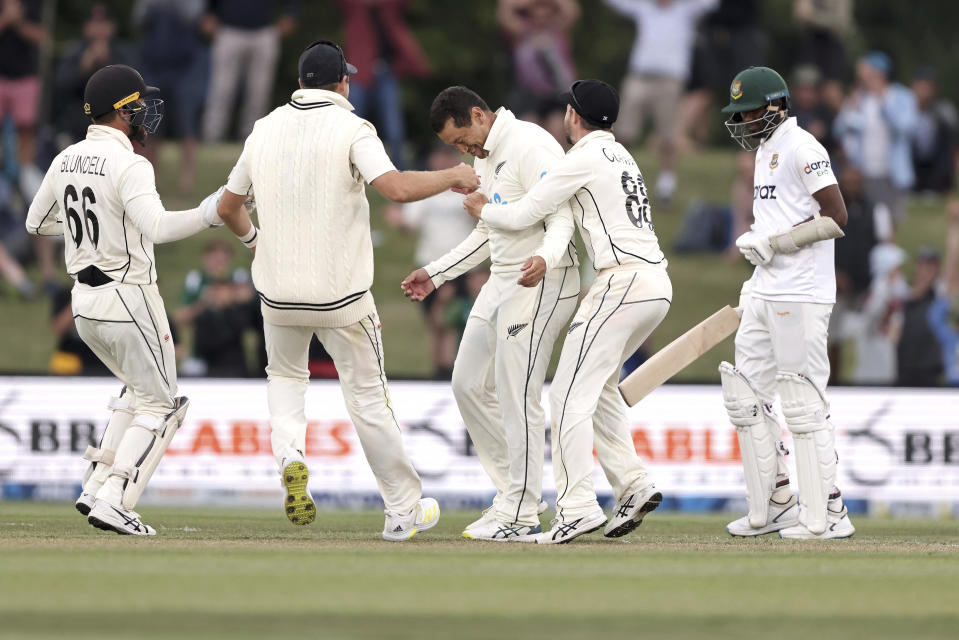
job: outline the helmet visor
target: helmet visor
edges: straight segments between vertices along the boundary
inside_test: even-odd
[[[742,148],[748,151],[755,150],[766,137],[782,123],[784,113],[777,108],[768,108],[761,117],[748,121],[743,119],[743,112],[733,113],[729,119],[725,121],[725,125],[731,136]]]
[[[128,122],[134,127],[141,126],[151,135],[156,133],[163,116],[163,108],[164,100],[157,98],[148,98],[126,108],[130,115]]]

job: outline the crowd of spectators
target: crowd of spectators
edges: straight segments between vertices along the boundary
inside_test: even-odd
[[[835,381],[877,384],[959,384],[959,333],[951,319],[959,269],[959,201],[950,201],[945,256],[928,246],[911,258],[897,243],[912,199],[938,203],[954,189],[959,128],[957,106],[940,95],[936,68],[920,65],[908,77],[889,54],[875,49],[853,59],[869,42],[856,41],[854,0],[793,0],[792,19],[797,43],[791,67],[780,69],[791,85],[791,115],[828,148],[850,212],[846,239],[836,244],[837,297],[829,333]],[[107,4],[91,3],[71,42],[52,43],[41,0],[0,0],[0,276],[12,294],[28,300],[44,293],[52,300],[51,325],[59,343],[50,369],[65,373],[97,371],[71,326],[69,302],[53,258],[60,250],[47,238],[28,239],[22,231],[22,213],[37,188],[45,163],[60,149],[84,136],[89,121],[82,115],[83,87],[92,73],[104,64],[132,64],[164,94],[165,116],[155,142],[142,151],[154,163],[163,142],[178,145],[177,182],[180,195],[193,196],[198,141],[240,140],[271,107],[281,46],[302,27],[302,0],[134,0],[124,15],[111,15]],[[633,42],[622,42],[621,111],[615,134],[627,145],[647,144],[660,161],[653,195],[657,206],[668,204],[678,192],[677,157],[716,140],[716,100],[738,69],[767,62],[766,4],[758,0],[605,0],[587,5],[576,0],[497,0],[494,17],[508,62],[503,84],[510,87],[505,104],[521,118],[541,124],[564,145],[562,93],[578,75],[574,46],[584,9],[614,12],[635,30]],[[448,149],[416,147],[407,137],[403,92],[433,74],[434,65],[411,26],[408,0],[337,0],[342,46],[361,72],[351,78],[351,101],[357,112],[375,125],[397,167],[442,168],[458,160]],[[174,324],[189,345],[180,356],[184,375],[262,376],[262,322],[248,272],[235,269],[231,246],[213,241],[186,280]],[[738,261],[730,242],[751,224],[753,155],[744,151],[735,157],[736,171],[727,203],[692,202],[674,249],[680,252],[710,251]],[[419,238],[414,260],[421,264],[455,246],[470,230],[469,218],[457,214],[458,200],[448,193],[417,204],[385,208],[387,223]],[[433,375],[449,376],[465,317],[486,274],[481,271],[439,290],[422,309],[431,338]],[[311,348],[310,369],[316,377],[337,375],[319,343]],[[57,102],[44,123],[40,117],[44,83]],[[23,260],[34,260],[38,277],[29,278]],[[40,74],[44,52],[52,52],[48,73]]]

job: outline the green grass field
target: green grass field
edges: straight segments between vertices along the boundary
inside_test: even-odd
[[[959,531],[952,522],[855,519],[859,533],[851,540],[824,542],[785,542],[773,536],[747,540],[729,538],[722,529],[727,517],[655,513],[631,537],[611,541],[595,533],[561,548],[461,541],[457,534],[475,513],[446,513],[436,529],[403,544],[380,541],[381,513],[326,512],[310,527],[294,528],[277,512],[143,508],[142,513],[160,531],[156,539],[133,539],[93,530],[68,504],[0,503],[0,638],[115,637],[158,638],[182,637],[463,638],[783,638],[955,638],[959,622]]]
[[[671,248],[681,228],[683,213],[692,201],[727,203],[736,171],[736,153],[726,149],[710,149],[680,158],[679,173],[680,187],[674,203],[667,208],[653,201],[653,221],[667,257],[675,295],[669,314],[653,336],[655,349],[664,345],[723,305],[737,302],[740,285],[750,275],[749,265],[743,260],[728,261],[718,255],[677,255]],[[416,266],[413,261],[416,238],[388,227],[381,214],[384,202],[373,189],[368,189],[372,205],[372,222],[381,242],[375,251],[375,280],[372,288],[383,324],[387,373],[394,377],[424,377],[431,372],[428,335],[420,310],[402,296],[398,283]],[[7,337],[0,342],[0,372],[41,373],[46,371],[55,341],[49,328],[49,304],[45,299],[25,304],[9,296],[0,298],[0,312]],[[210,145],[199,148],[196,194],[192,197],[176,196],[177,147],[169,144],[162,149],[157,187],[168,209],[193,207],[201,198],[224,182],[240,150],[238,145]],[[212,237],[233,238],[227,230],[208,231],[183,241],[156,247],[160,289],[170,313],[177,308],[185,274],[200,264],[203,245]],[[913,255],[923,243],[943,249],[945,225],[944,201],[937,199],[912,202],[908,222],[897,231],[897,241]],[[716,361],[732,358],[732,340],[728,340],[711,357],[699,360],[676,377],[679,381],[718,381]],[[649,149],[637,149],[634,154],[648,183],[654,184],[658,169],[655,155]],[[237,242],[237,263],[249,265],[249,258]]]

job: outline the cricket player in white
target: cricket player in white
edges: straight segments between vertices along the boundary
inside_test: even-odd
[[[30,207],[26,223],[28,232],[39,235],[65,235],[65,266],[76,282],[72,291],[72,308],[79,336],[126,386],[108,405],[113,412],[98,448],[89,447],[84,456],[90,463],[76,507],[94,527],[123,534],[156,535],[133,509],[189,407],[187,397],[175,397],[177,387],[174,348],[162,299],[158,291],[153,244],[179,240],[211,226],[215,220],[216,193],[206,198],[196,210],[166,212],[156,191],[153,168],[145,157],[135,154],[131,141],[144,142],[160,123],[162,100],[151,98],[159,90],[146,86],[138,71],[124,65],[110,65],[93,74],[85,87],[84,112],[94,120],[84,140],[68,147],[54,158]]]
[[[221,219],[247,246],[256,249],[251,274],[260,298],[264,318],[272,447],[287,493],[284,506],[291,523],[302,525],[315,520],[315,506],[308,490],[308,471],[304,459],[307,422],[304,411],[309,375],[307,367],[308,347],[314,333],[334,360],[347,407],[387,508],[383,538],[398,542],[435,526],[440,510],[434,498],[421,498],[421,482],[405,452],[387,387],[379,319],[370,290],[373,277],[373,253],[365,183],[369,183],[387,198],[403,202],[423,199],[452,188],[475,189],[480,184],[472,168],[464,164],[436,172],[397,172],[371,124],[355,115],[349,101],[349,77],[357,69],[347,63],[339,46],[326,40],[311,44],[299,58],[300,87],[290,102],[257,121],[230,176],[218,209]],[[255,193],[259,230],[253,226],[243,203],[251,192]]]
[[[470,312],[454,365],[451,385],[462,416],[481,462],[497,490],[492,507],[462,532],[465,539],[533,542],[541,529],[538,517],[540,511],[545,437],[545,415],[541,405],[542,386],[555,341],[574,310],[580,287],[574,246],[570,243],[574,225],[568,203],[552,210],[538,225],[509,230],[490,228],[482,222],[459,246],[413,273],[402,283],[406,294],[418,301],[438,287],[491,257],[491,275]],[[482,98],[465,87],[450,87],[439,94],[431,107],[431,126],[444,142],[476,157],[474,167],[481,177],[481,190],[495,202],[511,202],[522,197],[564,157],[562,147],[542,127],[519,120],[505,107],[492,112]]]
[[[845,538],[855,533],[835,483],[837,463],[833,426],[829,421],[829,406],[824,393],[829,375],[827,352],[827,328],[835,296],[834,240],[848,217],[826,150],[788,114],[788,88],[779,74],[766,67],[751,67],[739,73],[730,86],[730,102],[723,110],[732,137],[746,150],[755,149],[753,228],[736,241],[742,253],[756,267],[752,278],[744,285],[740,305],[743,315],[735,340],[735,367],[725,362],[720,365],[725,406],[738,434],[745,474],[749,514],[726,526],[731,535],[750,536],[778,531],[783,538]],[[786,469],[782,459],[781,429],[770,408],[778,390],[786,423],[793,437],[799,498],[798,503],[790,491]]]
[[[597,275],[571,323],[550,392],[552,427],[552,459],[557,492],[557,513],[550,530],[536,537],[539,544],[565,543],[608,523],[593,489],[593,446],[619,504],[604,533],[611,538],[631,533],[662,500],[636,452],[628,426],[624,402],[617,389],[622,364],[642,344],[668,312],[672,291],[665,260],[652,226],[649,201],[643,176],[629,152],[616,141],[610,129],[617,118],[620,98],[614,88],[598,79],[576,81],[565,97],[568,105],[564,125],[573,147],[523,199],[499,206],[478,193],[469,196],[464,206],[491,229],[517,230],[540,224],[543,219],[569,203]]]

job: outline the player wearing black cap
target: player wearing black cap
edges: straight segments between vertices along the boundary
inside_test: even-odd
[[[566,543],[607,523],[592,486],[593,446],[619,503],[604,533],[610,538],[629,534],[662,499],[635,450],[626,419],[625,405],[617,389],[619,372],[624,360],[636,350],[667,314],[672,294],[664,257],[654,233],[645,182],[632,156],[615,138],[611,129],[618,116],[619,98],[614,88],[600,80],[575,81],[564,98],[568,104],[564,124],[572,148],[522,199],[500,205],[488,202],[479,192],[468,196],[465,205],[470,214],[496,229],[523,229],[537,224],[568,201],[597,275],[570,325],[550,392],[552,424],[552,460],[557,492],[557,514],[550,529],[536,538],[539,544]]]
[[[159,123],[161,102],[135,69],[122,65],[111,65],[96,71],[87,83],[83,109],[93,120],[85,139],[65,149],[53,160],[29,209],[26,225],[32,235],[65,235],[65,260],[68,273],[76,280],[72,293],[72,306],[79,335],[125,386],[122,392],[107,404],[113,412],[98,448],[89,447],[83,457],[92,463],[82,481],[82,493],[75,506],[96,527],[125,534],[154,535],[156,530],[142,522],[133,509],[185,413],[189,402],[185,397],[175,397],[177,386],[174,349],[162,299],[158,291],[153,244],[183,239],[214,224],[217,193],[207,197],[195,210],[166,212],[156,190],[152,165],[134,152],[131,139],[143,143]]]
[[[264,321],[273,451],[287,492],[283,507],[290,522],[302,526],[315,520],[315,507],[307,488],[305,392],[308,385],[307,350],[313,334],[318,336],[336,364],[347,407],[383,496],[387,512],[383,538],[399,542],[436,525],[440,511],[433,498],[422,498],[420,481],[403,448],[401,433],[393,415],[383,370],[380,325],[372,295],[373,257],[365,182],[393,201],[416,201],[455,187],[475,190],[479,183],[472,168],[464,164],[436,172],[397,172],[371,124],[356,116],[349,101],[349,76],[356,72],[335,43],[321,40],[309,46],[299,58],[299,88],[289,102],[257,121],[232,172],[218,210],[225,223],[248,247],[257,247],[251,275],[261,299]],[[255,189],[259,229],[254,227],[242,204]]]

